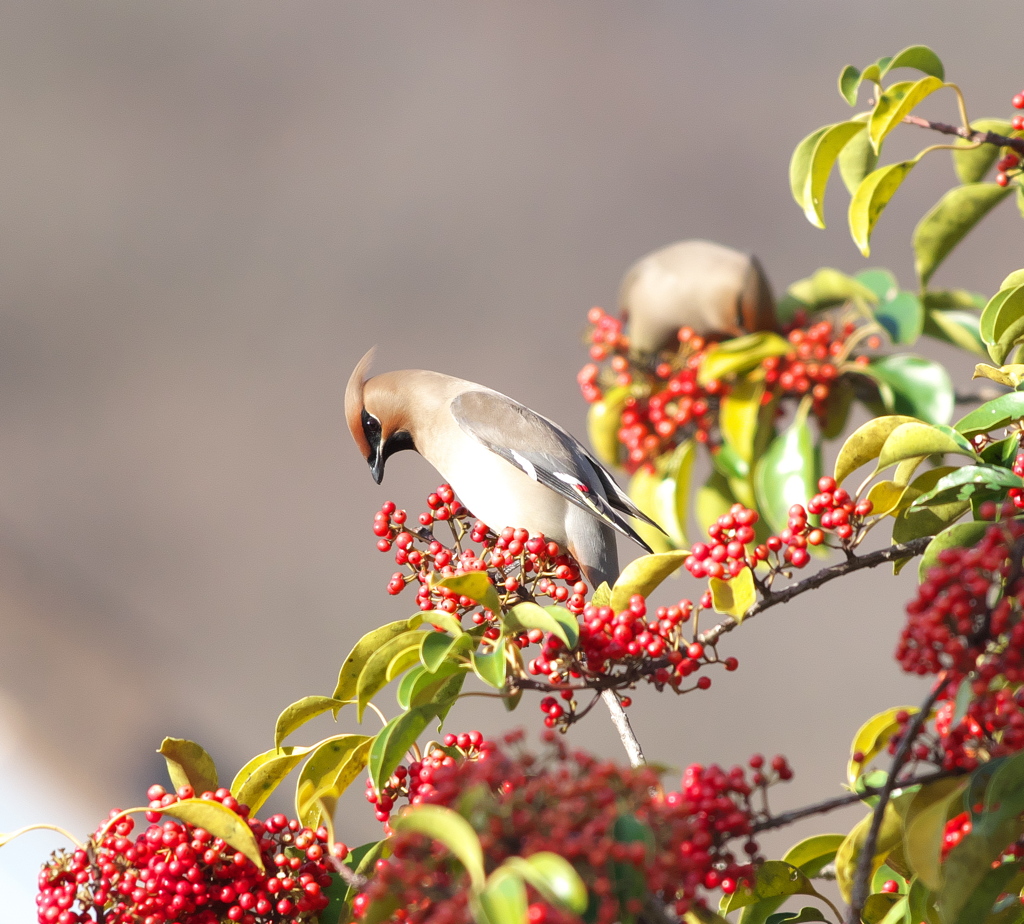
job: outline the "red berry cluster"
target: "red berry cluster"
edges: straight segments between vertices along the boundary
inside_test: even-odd
[[[261,822],[249,816],[249,807],[239,804],[226,789],[203,793],[200,798],[218,802],[243,818],[258,841],[266,872],[260,871],[252,861],[203,828],[168,818],[160,823],[160,810],[180,800],[195,797],[190,786],[169,794],[159,785],[149,789],[151,825],[133,841],[129,838],[135,823],[115,809],[83,850],[56,852],[39,874],[38,919],[41,924],[220,924],[225,921],[247,924],[279,924],[283,922],[313,922],[329,902],[323,890],[332,883],[329,853],[341,860],[349,853],[345,844],[329,845],[327,829],[310,830],[280,814]]]
[[[375,817],[386,826],[398,800],[405,797],[411,804],[418,804],[426,799],[433,790],[434,775],[440,769],[454,766],[457,761],[477,760],[496,746],[494,742],[485,740],[481,732],[475,730],[459,734],[445,734],[442,747],[436,746],[428,749],[428,753],[420,760],[412,761],[409,766],[399,765],[379,792],[370,779],[366,782],[366,800],[375,806]]]
[[[696,579],[717,578],[726,580],[737,575],[746,567],[755,568],[758,562],[768,559],[768,546],[759,546],[753,549],[748,548],[755,540],[755,526],[759,518],[758,513],[737,503],[708,528],[709,543],[698,542],[694,544],[689,555],[683,563],[686,568]]]
[[[431,586],[433,575],[444,577],[479,571],[488,573],[505,602],[514,600],[521,588],[535,597],[548,597],[577,614],[582,612],[588,588],[574,559],[564,550],[541,535],[531,536],[526,530],[507,528],[498,536],[473,517],[457,500],[451,487],[445,483],[426,499],[429,510],[418,517],[419,526],[409,525],[407,513],[388,500],[375,516],[373,530],[378,539],[377,548],[383,552],[395,551],[395,563],[408,567],[406,572],[395,572],[388,583],[388,593],[399,594],[411,583],[417,584],[417,604],[421,610],[435,609],[462,616],[471,612],[474,623],[481,624],[489,617],[470,599],[459,595],[446,588]],[[436,537],[435,529],[437,522],[446,522],[451,529],[448,545]]]
[[[1013,177],[1020,174],[1021,158],[1017,153],[1011,150],[1007,150],[1005,155],[999,159],[996,165],[997,172],[995,182],[1001,186],[1006,187]],[[1024,130],[1024,116],[1014,116],[1011,120],[1012,129],[1019,132]],[[1024,90],[1023,92],[1014,95],[1011,101],[1014,108],[1024,109]]]
[[[759,850],[752,833],[758,814],[752,802],[770,784],[792,774],[784,760],[777,757],[774,772],[760,765],[751,779],[743,768],[689,767],[684,774],[680,791],[664,793],[659,786],[657,773],[652,768],[623,769],[580,752],[570,756],[549,731],[546,740],[553,743],[552,755],[542,759],[521,751],[513,756],[507,748],[489,749],[477,761],[455,762],[434,772],[431,793],[422,801],[460,810],[467,792],[476,793],[468,819],[479,834],[488,873],[511,856],[528,856],[544,850],[566,857],[583,879],[596,906],[594,920],[600,924],[621,920],[640,911],[641,899],[628,897],[616,885],[625,866],[639,872],[648,891],[679,916],[707,904],[707,890],[734,891],[740,882],[751,878]],[[397,907],[388,920],[406,924],[468,924],[472,920],[466,902],[467,876],[445,849],[419,835],[401,834],[394,836],[392,859],[379,864],[365,892],[355,899],[356,916]],[[574,918],[529,889],[531,924],[566,924]],[[745,842],[738,857],[727,844],[738,837]]]
[[[1008,491],[1008,499],[1017,510],[1024,510],[1024,489],[1016,488],[1010,488]],[[1024,477],[1024,452],[1019,451],[1016,456],[1012,468],[1013,473],[1020,477]]]
[[[960,843],[974,828],[969,811],[964,811],[948,821],[945,826],[941,850],[941,860],[944,862],[950,851]]]
[[[897,646],[896,657],[905,671],[925,675],[945,671],[947,683],[936,711],[933,731],[921,735],[913,747],[912,757],[950,769],[972,770],[982,761],[1024,750],[1024,579],[1020,572],[1020,544],[1024,538],[1024,522],[1012,518],[1014,506],[1006,504],[1002,519],[989,527],[981,541],[972,547],[943,549],[907,609],[908,619]],[[970,684],[970,702],[958,711],[955,703],[964,684]],[[903,712],[896,717],[904,728],[911,718]],[[903,731],[890,742],[890,750],[895,751]],[[983,514],[994,514],[994,505],[987,504]]]

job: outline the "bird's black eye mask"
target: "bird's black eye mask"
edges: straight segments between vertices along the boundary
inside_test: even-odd
[[[371,448],[376,453],[380,444],[382,432],[381,424],[377,418],[370,414],[363,408],[361,415],[361,422],[364,435]]]
[[[405,450],[416,450],[410,433],[405,430],[395,431],[382,445],[382,427],[380,421],[364,408],[361,415],[362,428],[367,441],[371,448],[375,457],[379,459],[378,465],[382,466],[384,462],[394,453]]]

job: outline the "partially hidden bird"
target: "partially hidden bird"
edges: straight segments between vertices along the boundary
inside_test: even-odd
[[[665,349],[675,349],[677,331],[685,325],[702,337],[713,335],[734,337],[742,334],[778,330],[774,299],[768,280],[756,257],[714,242],[694,239],[681,241],[652,252],[634,263],[626,273],[620,286],[619,308],[626,319],[631,348],[636,354],[653,355]]]
[[[365,378],[373,355],[372,349],[359,361],[346,387],[345,408],[348,427],[376,482],[381,484],[387,459],[400,450],[414,450],[436,468],[471,513],[497,532],[507,527],[527,529],[531,535],[541,534],[570,551],[591,587],[613,582],[619,573],[613,529],[651,551],[623,515],[634,517],[661,528],[640,511],[604,468],[576,439],[552,421],[498,392],[470,381],[426,370],[392,371]]]

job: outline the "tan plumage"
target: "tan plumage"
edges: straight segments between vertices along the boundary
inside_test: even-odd
[[[436,468],[472,513],[496,531],[511,526],[542,534],[571,551],[591,585],[614,581],[618,571],[613,529],[647,547],[621,514],[649,521],[583,446],[554,423],[498,392],[465,380],[425,370],[386,372],[364,381],[372,351],[357,365],[348,383],[345,401],[348,426],[376,481],[382,481],[386,459],[397,450],[414,449]]]
[[[640,259],[627,271],[620,288],[619,305],[627,319],[631,348],[638,354],[652,354],[675,347],[677,330],[688,325],[699,335],[717,334],[727,336],[777,329],[774,301],[767,278],[755,257],[722,245],[702,240],[685,240],[658,250]]]

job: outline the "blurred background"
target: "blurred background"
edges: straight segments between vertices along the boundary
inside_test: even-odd
[[[839,70],[920,42],[934,46],[966,93],[972,117],[1008,115],[1021,83],[1017,3],[748,0],[410,2],[20,2],[0,7],[0,832],[34,820],[62,823],[85,836],[113,806],[137,804],[165,771],[155,750],[164,734],[198,739],[214,754],[227,781],[249,756],[270,747],[277,713],[304,694],[332,692],[340,660],[364,630],[412,613],[413,599],[384,593],[394,562],[376,551],[371,516],[388,497],[415,512],[440,479],[413,453],[394,458],[379,489],[346,433],[341,400],[350,369],[370,345],[379,344],[376,369],[424,366],[486,383],[584,435],[585,406],[574,382],[588,307],[613,308],[619,277],[636,257],[679,238],[702,236],[756,252],[778,291],[820,266],[889,266],[912,288],[911,228],[954,178],[945,154],[923,163],[881,221],[867,262],[845,233],[846,192],[831,187],[827,233],[812,229],[790,198],[786,169],[793,146],[812,129],[848,115],[834,87]],[[755,751],[788,754],[797,779],[774,796],[777,810],[839,793],[850,736],[873,711],[923,698],[923,684],[900,674],[891,654],[914,578],[910,568],[897,580],[866,572],[751,621],[723,644],[742,666],[707,692],[679,699],[639,690],[631,716],[650,757],[678,769],[691,761],[739,762]],[[991,293],[1024,256],[1019,219],[1007,203],[962,245],[934,281]],[[31,920],[34,874],[52,843],[36,834],[0,852],[0,887],[16,921]],[[535,701],[510,716],[490,700],[468,698],[451,713],[451,729],[541,727]],[[354,845],[380,833],[357,783],[341,814],[340,835]],[[597,710],[571,734],[575,744],[622,756],[605,716]],[[777,834],[768,849],[853,822],[854,814]],[[908,127],[888,147],[892,160],[932,140]],[[700,592],[688,576],[663,591],[666,600]],[[950,97],[930,101],[926,114],[956,120]],[[332,732],[331,721],[296,734],[298,744]],[[964,373],[973,360],[926,346]],[[339,730],[357,730],[343,711]]]

